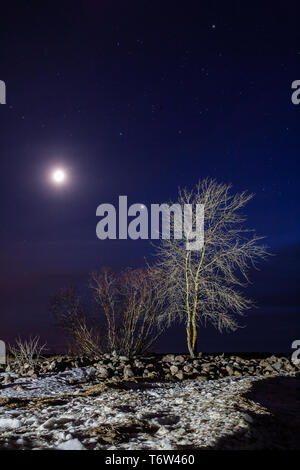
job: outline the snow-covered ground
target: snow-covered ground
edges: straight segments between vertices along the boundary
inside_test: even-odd
[[[18,379],[13,383],[0,388],[0,449],[142,449],[161,450],[207,448],[232,438],[234,443],[246,440],[248,444],[253,436],[253,425],[256,418],[269,419],[270,415],[267,409],[257,402],[244,398],[243,394],[250,390],[252,384],[257,384],[267,380],[256,377],[226,378],[210,381],[189,380],[175,383],[143,383],[127,382],[97,387],[88,381],[93,377],[93,369],[75,369],[57,374],[48,374],[43,377]]]
[[[25,398],[38,397],[45,397],[61,395],[67,393],[74,393],[80,384],[87,386],[88,380],[93,378],[95,370],[94,368],[78,368],[54,374],[49,373],[36,378],[26,377],[16,379],[10,384],[0,389],[0,398],[9,397]],[[2,373],[0,376],[5,376],[9,375],[13,378],[15,374],[9,373],[10,374]]]

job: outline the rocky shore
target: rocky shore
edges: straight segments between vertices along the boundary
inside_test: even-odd
[[[21,366],[11,361],[0,373],[0,449],[57,449],[84,450],[181,449],[298,449],[300,440],[300,406],[299,402],[300,366],[294,364],[286,356],[244,357],[235,355],[201,354],[193,359],[184,355],[152,355],[129,358],[115,354],[105,354],[100,357],[91,358],[64,356],[54,356]]]
[[[56,373],[78,368],[89,367],[91,378],[98,381],[103,381],[111,379],[125,380],[136,378],[141,378],[147,380],[154,380],[181,381],[186,379],[209,380],[230,377],[286,375],[298,375],[300,371],[300,365],[293,364],[289,357],[272,355],[268,357],[247,358],[236,355],[225,356],[224,354],[216,355],[199,353],[197,357],[191,358],[186,355],[175,355],[177,354],[139,356],[130,358],[112,353],[94,357],[75,357],[64,355],[50,357],[36,361],[32,364],[19,364],[10,360],[7,366],[2,369],[4,373],[0,379],[0,386],[7,384],[20,377],[30,377],[34,378],[47,373]]]

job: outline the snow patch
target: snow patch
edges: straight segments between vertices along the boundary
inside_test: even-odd
[[[15,429],[21,427],[21,423],[20,420],[12,418],[0,418],[0,429],[2,430],[11,429]]]
[[[61,450],[85,450],[85,448],[82,444],[78,439],[71,439],[69,440],[59,444],[56,448],[56,449]]]

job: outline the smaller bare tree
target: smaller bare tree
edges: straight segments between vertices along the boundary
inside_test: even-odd
[[[100,336],[96,328],[88,325],[86,309],[82,303],[74,288],[66,288],[60,290],[60,292],[52,299],[50,309],[55,320],[56,326],[65,332],[71,342],[69,350],[74,353],[89,356],[94,356],[101,353]]]
[[[33,365],[35,361],[40,360],[42,352],[46,350],[46,344],[41,344],[39,335],[34,337],[31,337],[27,340],[22,340],[21,338],[17,338],[14,345],[9,345],[8,351],[12,356],[14,361],[16,362],[18,366],[23,366],[26,364]]]

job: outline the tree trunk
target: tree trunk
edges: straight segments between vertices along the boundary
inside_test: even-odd
[[[192,344],[193,348],[193,354],[194,356],[192,357],[196,357],[198,352],[198,343],[197,328],[196,331],[196,337],[194,337],[193,346]]]
[[[196,310],[195,308],[193,313],[192,320],[192,327],[193,335],[192,344],[193,356],[194,358],[197,354],[197,346],[198,340],[197,342],[198,331],[198,327],[196,319]]]
[[[194,357],[193,344],[192,346],[191,335],[191,331],[190,322],[187,322],[186,326],[187,340],[187,344],[190,356],[191,357],[193,358]]]

